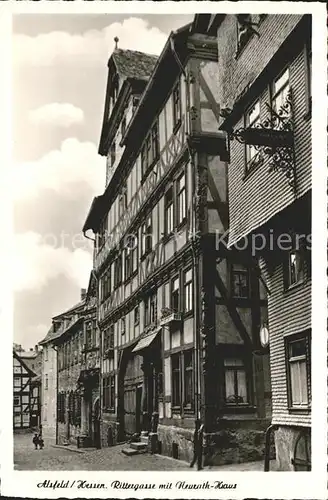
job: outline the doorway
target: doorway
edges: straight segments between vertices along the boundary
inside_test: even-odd
[[[136,422],[135,431],[138,435],[141,431],[141,424],[142,404],[142,385],[140,385],[136,387]]]
[[[93,425],[93,443],[96,448],[101,448],[100,429],[100,402],[99,398],[97,398],[94,404]]]

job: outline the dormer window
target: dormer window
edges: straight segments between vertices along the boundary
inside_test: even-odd
[[[256,30],[256,28],[263,19],[263,15],[243,14],[239,14],[235,17],[237,17],[237,52],[236,56],[240,55],[239,54],[249,41],[253,34],[260,35]]]

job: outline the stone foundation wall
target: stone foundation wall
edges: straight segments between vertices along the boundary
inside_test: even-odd
[[[193,437],[194,429],[187,429],[174,426],[164,425],[158,424],[158,441],[160,446],[160,450],[161,454],[189,462],[191,462],[193,455]]]
[[[250,428],[240,428],[238,429],[222,429],[214,433],[208,434],[204,437],[205,444],[204,449],[205,465],[221,465],[237,463],[241,463],[260,460],[264,460],[265,452],[265,430],[257,430]],[[275,456],[274,439],[272,435],[270,451],[270,457],[272,460]]]
[[[204,465],[220,465],[260,460],[264,460],[265,450],[265,431],[270,423],[262,421],[242,422],[235,421],[233,422],[221,423],[221,430],[212,433],[204,434],[204,446],[203,451],[204,461]],[[183,428],[176,426],[158,424],[158,432],[159,452],[164,455],[191,462],[193,455],[193,441],[194,429]],[[274,436],[272,435],[271,441],[270,454],[271,459],[275,458]]]
[[[299,441],[295,457],[295,446],[301,433],[307,434],[309,446],[308,452],[311,458],[311,432],[310,428],[304,427],[294,427],[280,426],[275,433],[275,439],[276,455],[278,470],[285,471],[294,471],[295,469],[293,463],[295,458],[301,458],[302,460],[306,460],[306,453],[304,440]]]
[[[117,421],[115,416],[111,419],[103,416],[101,423],[101,447],[107,447],[115,445],[118,443],[119,425]]]
[[[62,445],[67,443],[67,423],[63,423],[59,422],[58,425],[58,444]],[[80,427],[78,426],[71,425],[69,424],[70,429],[69,430],[69,438],[68,443],[71,444],[77,445],[77,438],[80,434]]]

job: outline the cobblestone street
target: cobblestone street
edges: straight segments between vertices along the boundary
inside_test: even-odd
[[[18,434],[14,436],[14,468],[17,470],[61,470],[65,471],[74,470],[155,470],[162,471],[187,470],[196,472],[196,468],[190,469],[187,463],[167,457],[163,456],[144,454],[129,457],[124,455],[121,450],[127,445],[120,445],[110,448],[105,448],[98,450],[82,450],[74,451],[60,447],[55,447],[54,443],[50,442],[45,439],[45,448],[42,450],[34,450],[32,443],[33,434]],[[263,461],[238,464],[234,464],[217,467],[207,467],[206,470],[239,471],[263,471]],[[270,470],[276,470],[275,461],[270,464]]]
[[[125,470],[186,470],[190,470],[185,462],[157,456],[146,454],[129,457],[124,455],[121,451],[125,445],[121,445],[110,448],[77,452],[66,449],[55,447],[45,439],[45,448],[42,450],[34,450],[32,443],[33,434],[21,434],[14,437],[15,446],[14,449],[14,466],[16,470]]]

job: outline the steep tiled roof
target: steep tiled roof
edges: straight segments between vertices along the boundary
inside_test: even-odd
[[[115,49],[112,55],[113,60],[117,68],[118,73],[122,75],[123,77],[137,79],[148,80],[153,70],[155,65],[158,58],[157,56],[131,50]]]

